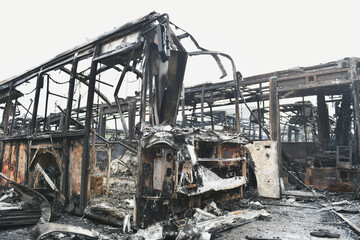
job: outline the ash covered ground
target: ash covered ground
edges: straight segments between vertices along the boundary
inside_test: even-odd
[[[88,219],[84,217],[73,215],[63,212],[58,212],[59,216],[55,223],[68,224],[90,230],[95,233],[98,239],[254,239],[325,239],[329,238],[342,239],[359,239],[358,235],[353,231],[345,221],[337,216],[335,212],[339,212],[357,226],[360,226],[360,218],[359,214],[360,206],[359,201],[354,199],[354,194],[327,193],[318,191],[316,196],[311,197],[311,192],[301,191],[294,191],[285,195],[279,200],[258,198],[254,192],[247,192],[244,199],[225,202],[218,204],[212,203],[202,209],[194,209],[192,217],[188,219],[183,219],[182,224],[177,230],[172,223],[158,223],[146,229],[136,231],[133,227],[130,233],[123,233],[123,226],[113,226]],[[6,228],[0,230],[1,239],[31,239],[30,232],[35,225]],[[60,232],[49,235],[41,239],[93,239],[73,234],[65,234]]]

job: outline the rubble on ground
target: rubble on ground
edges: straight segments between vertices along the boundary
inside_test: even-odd
[[[306,194],[308,190],[296,191],[283,196],[280,200],[261,198],[251,192],[244,199],[218,203],[210,202],[202,208],[193,208],[186,218],[180,219],[175,218],[165,222],[159,222],[144,229],[138,229],[133,227],[131,211],[127,213],[118,211],[120,205],[131,207],[132,203],[131,199],[123,201],[109,196],[107,200],[103,199],[93,208],[93,213],[98,219],[89,217],[73,216],[63,213],[40,228],[21,224],[15,228],[8,230],[0,230],[3,239],[11,239],[33,231],[33,238],[29,234],[27,239],[44,239],[45,235],[51,239],[140,239],[270,239],[309,239],[322,238],[357,239],[356,226],[360,226],[360,204],[355,199],[355,193],[331,193],[321,190],[316,190],[316,195]],[[0,196],[1,202],[13,205],[14,209],[6,207],[0,210],[0,215],[4,217],[4,212],[11,210],[24,212],[28,206],[19,197],[15,188],[3,189]],[[116,207],[110,204],[117,203]]]

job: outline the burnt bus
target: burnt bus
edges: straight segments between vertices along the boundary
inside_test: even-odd
[[[54,58],[18,76],[0,82],[0,99],[2,116],[1,129],[1,172],[12,180],[32,188],[59,192],[64,196],[64,206],[72,202],[74,212],[82,215],[92,199],[105,196],[116,198],[123,195],[134,200],[132,217],[137,227],[143,227],[155,221],[167,219],[175,214],[183,214],[187,208],[200,207],[207,201],[222,201],[241,197],[246,184],[249,166],[255,166],[258,158],[276,163],[276,143],[267,141],[255,145],[241,135],[239,111],[239,83],[242,79],[231,57],[219,52],[209,51],[200,46],[192,35],[170,22],[168,14],[153,13],[126,24],[79,46],[60,54]],[[188,58],[206,54],[213,59],[225,77],[226,73],[221,58],[230,60],[232,87],[225,95],[209,96],[203,91],[200,97],[200,107],[195,107],[193,101],[185,91],[183,81]],[[224,98],[231,99],[234,107],[232,125],[220,130],[205,127],[206,118],[213,122],[213,114],[208,115],[205,109],[211,108],[215,102]],[[111,171],[114,160],[127,167],[125,172],[134,185],[125,193],[117,193],[111,185],[114,177]],[[189,126],[187,118],[193,112],[202,118],[200,127]],[[272,180],[270,197],[279,197],[277,178]],[[255,176],[265,183],[271,183],[261,171],[266,163],[260,166]],[[188,51],[182,43],[186,40],[193,43],[195,51]],[[135,89],[133,96],[126,92],[131,88]],[[122,157],[131,155],[127,163]],[[270,188],[262,184],[264,189]]]

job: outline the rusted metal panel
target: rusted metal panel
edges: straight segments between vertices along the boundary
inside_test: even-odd
[[[27,169],[27,144],[25,143],[20,143],[19,150],[18,158],[17,177],[16,182],[20,184],[25,184],[25,177]]]
[[[80,194],[81,182],[81,163],[83,152],[83,145],[78,141],[73,141],[71,142],[70,161],[70,191],[71,195],[74,192],[78,194]]]
[[[341,170],[334,168],[306,168],[305,179],[305,184],[330,191],[339,191],[344,192],[355,191],[359,188],[359,184],[356,180],[360,172],[355,170]]]
[[[249,151],[251,158],[250,158],[254,163],[255,167],[254,171],[257,181],[258,195],[262,197],[273,198],[280,198],[280,181],[278,163],[278,153],[277,142],[269,140],[267,141],[257,141],[252,144],[248,144],[245,146]]]
[[[347,84],[352,81],[349,79],[348,68],[338,69],[305,74],[292,77],[278,78],[278,92],[286,91],[291,90],[296,90],[313,88],[329,86]]]
[[[219,145],[219,156],[220,154],[219,158],[236,158],[240,157],[241,153],[241,149],[239,144],[224,143],[224,144]]]
[[[3,172],[4,176],[9,177],[9,173],[11,166],[10,159],[11,161],[11,150],[12,148],[11,143],[6,143],[4,146],[3,163],[2,170],[2,174]],[[2,179],[1,178],[1,183],[4,184],[7,182],[6,180]]]
[[[17,159],[18,151],[17,153],[18,148],[18,144],[16,143],[12,145],[11,150],[11,159],[9,171],[9,177],[12,181],[16,181],[17,163]]]

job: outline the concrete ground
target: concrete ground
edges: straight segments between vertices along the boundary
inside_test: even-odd
[[[257,210],[262,209],[269,213],[268,217],[256,219],[249,223],[224,231],[218,231],[214,234],[212,234],[211,239],[249,239],[253,240],[260,239],[287,239],[291,240],[296,239],[329,239],[327,238],[313,236],[309,233],[316,232],[326,232],[334,235],[338,235],[337,239],[360,239],[358,235],[341,219],[332,211],[342,211],[344,216],[351,220],[355,225],[360,226],[360,215],[357,213],[360,208],[360,202],[357,200],[353,200],[353,196],[348,194],[342,194],[344,195],[323,193],[320,198],[286,196],[279,200],[261,199],[253,195],[241,200],[236,200],[229,203],[224,203],[218,204],[218,208],[225,212],[247,209]],[[71,215],[64,213],[56,222],[85,228],[97,232],[101,239],[144,239],[140,237],[135,238],[133,234],[122,234],[122,227],[113,227],[106,224],[97,223],[82,217]],[[19,239],[31,239],[29,233],[34,226],[0,229],[0,239],[14,240]],[[85,239],[72,236],[66,236],[58,234],[47,239]],[[153,234],[154,239],[165,239],[162,237],[156,238]],[[191,239],[200,239],[195,237]],[[348,213],[352,211],[355,213]]]
[[[341,219],[329,211],[321,211],[321,209],[306,208],[316,206],[318,203],[298,203],[291,206],[285,206],[267,205],[264,202],[265,209],[270,215],[269,219],[255,221],[237,228],[231,230],[216,238],[225,240],[236,239],[287,239],[291,240],[312,239],[327,239],[325,238],[315,237],[310,235],[311,232],[321,231],[327,231],[331,233],[340,235],[338,239],[360,239],[349,227],[346,223],[342,223]],[[272,205],[277,203],[280,201],[271,201]],[[360,220],[360,216],[355,217]]]

